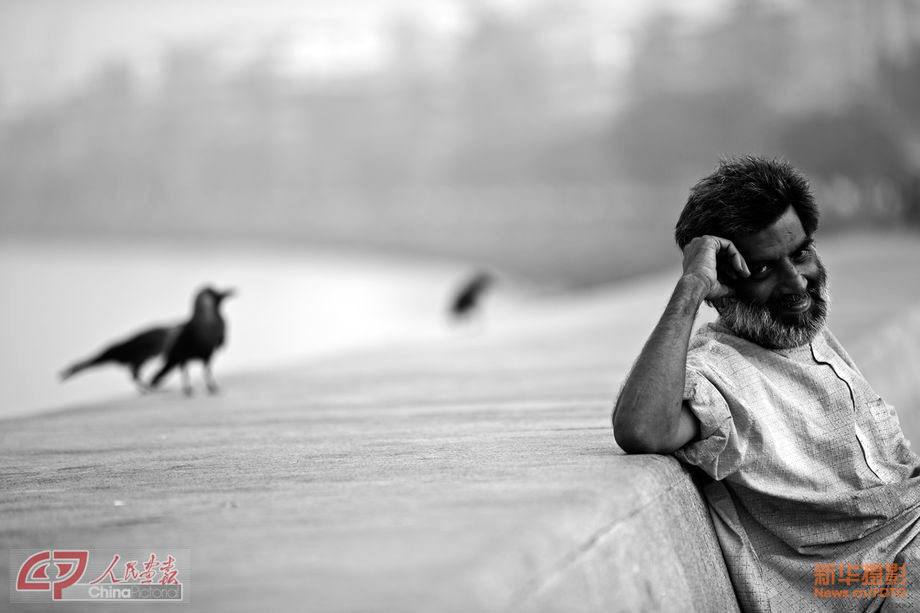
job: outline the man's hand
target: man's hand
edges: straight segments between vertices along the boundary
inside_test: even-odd
[[[750,273],[743,257],[731,241],[720,237],[706,235],[693,238],[683,249],[683,276],[694,278],[705,284],[705,299],[715,299],[731,295],[735,292],[730,284],[742,277],[748,277]]]

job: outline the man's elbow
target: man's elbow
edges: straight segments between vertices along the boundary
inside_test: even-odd
[[[614,437],[619,447],[628,454],[659,454],[666,455],[672,453],[680,447],[655,437],[643,436],[630,433],[621,433],[614,429]]]
[[[628,454],[669,454],[679,449],[681,445],[674,441],[676,437],[670,436],[659,428],[653,427],[644,427],[640,425],[628,423],[623,420],[618,420],[615,412],[613,418],[613,433],[617,445]]]

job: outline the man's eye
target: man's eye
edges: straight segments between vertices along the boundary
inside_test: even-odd
[[[793,259],[798,262],[802,262],[808,259],[811,254],[811,248],[806,248],[801,250],[800,250],[793,255]]]
[[[771,272],[772,266],[768,264],[764,264],[756,267],[751,270],[751,276],[756,278],[765,276]]]

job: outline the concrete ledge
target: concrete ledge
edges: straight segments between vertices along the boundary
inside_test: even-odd
[[[617,459],[617,496],[624,506],[606,530],[573,554],[571,562],[551,575],[517,607],[522,611],[726,611],[737,611],[738,607],[707,508],[689,472],[673,458],[660,456],[626,456]]]

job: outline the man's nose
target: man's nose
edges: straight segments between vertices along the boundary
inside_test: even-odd
[[[790,260],[786,260],[782,266],[782,277],[781,281],[783,290],[788,293],[805,293],[808,286],[808,281],[800,269]]]

